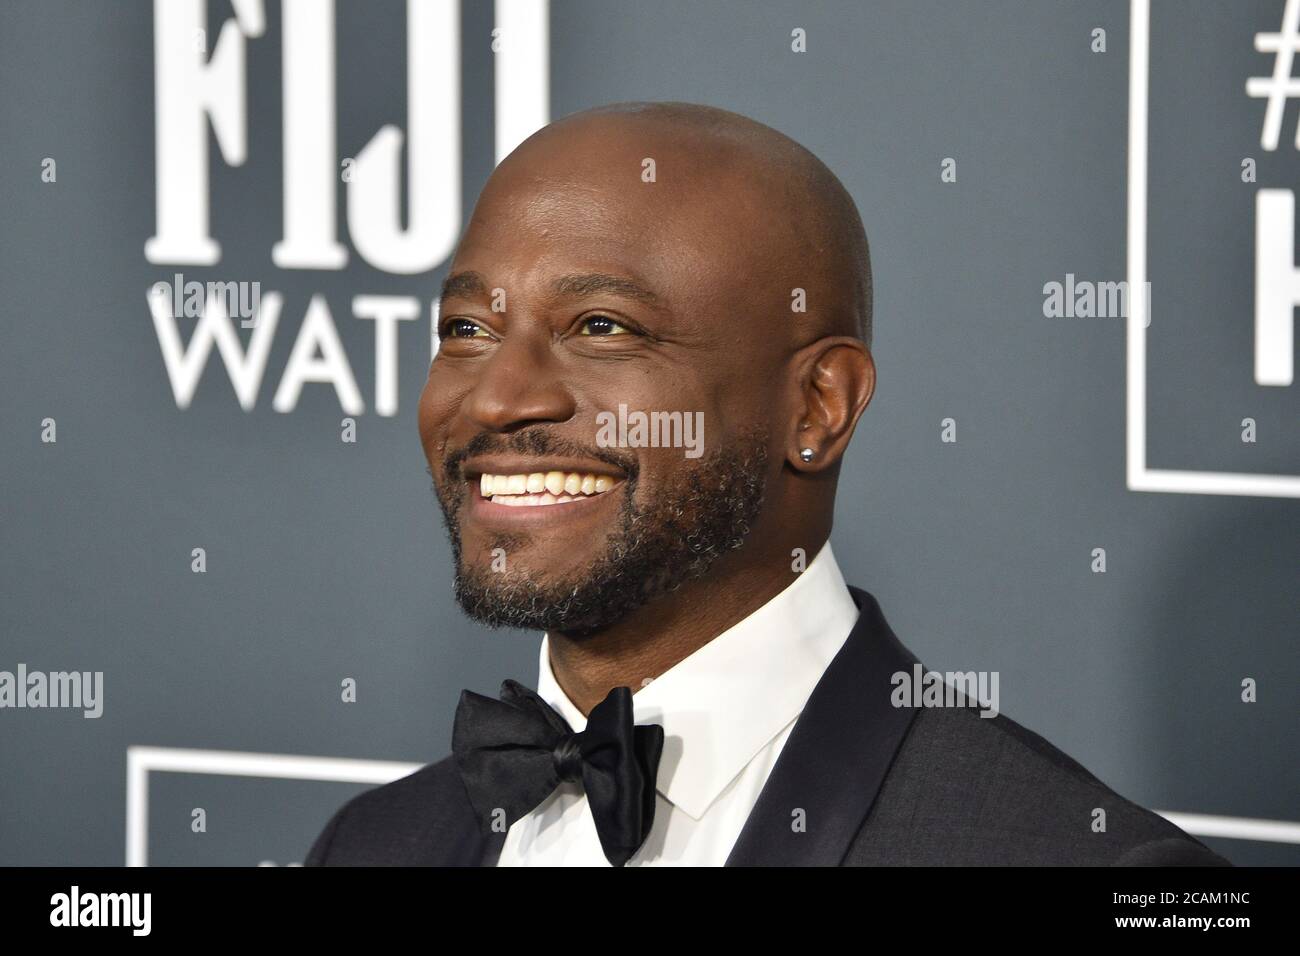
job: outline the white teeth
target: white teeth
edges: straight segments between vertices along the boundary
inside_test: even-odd
[[[495,499],[497,503],[513,507],[524,507],[549,505],[567,502],[575,499],[568,496],[555,497],[549,493],[541,494],[511,495]]]
[[[573,472],[549,471],[510,475],[481,474],[479,488],[483,498],[491,498],[497,503],[510,506],[535,506],[565,503],[609,491],[618,481],[607,476]]]

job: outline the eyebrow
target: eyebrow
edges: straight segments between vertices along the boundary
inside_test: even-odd
[[[487,285],[482,275],[473,271],[467,271],[450,275],[444,280],[441,290],[441,298],[445,299],[450,297],[465,298],[487,294]]]
[[[658,303],[658,298],[653,292],[630,279],[606,274],[595,273],[591,274],[575,274],[563,276],[554,283],[556,293],[563,295],[585,296],[600,293],[606,293],[649,303]]]
[[[580,297],[606,293],[652,304],[658,303],[659,299],[655,293],[630,279],[601,273],[563,275],[553,283],[553,290],[559,295],[576,296]],[[441,296],[444,300],[450,297],[467,298],[488,293],[487,283],[481,274],[473,271],[465,271],[448,276],[442,285]]]

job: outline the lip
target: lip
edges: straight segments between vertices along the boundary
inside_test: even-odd
[[[471,522],[489,526],[509,528],[533,528],[545,525],[564,526],[591,520],[607,510],[616,499],[621,498],[626,482],[621,476],[613,488],[597,495],[579,497],[569,502],[535,506],[512,506],[496,503],[482,495],[477,474],[469,482],[468,517]],[[522,472],[496,472],[484,469],[489,474],[518,474]],[[593,473],[615,476],[606,471]]]
[[[483,474],[500,475],[509,475],[541,473],[556,471],[567,473],[591,474],[613,478],[621,482],[627,475],[621,470],[605,462],[589,459],[538,458],[513,455],[486,455],[467,458],[460,469],[465,479],[477,479]]]

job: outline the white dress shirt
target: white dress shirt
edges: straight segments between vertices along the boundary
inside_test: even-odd
[[[828,542],[802,573],[778,595],[645,686],[633,689],[634,722],[662,724],[666,738],[657,778],[654,822],[647,839],[627,866],[672,865],[723,866],[811,692],[855,624],[858,612]],[[608,866],[585,795],[577,782],[563,782],[549,797],[509,828],[497,866]],[[542,636],[537,693],[578,732],[585,730],[586,718],[558,685],[550,667],[547,637]]]

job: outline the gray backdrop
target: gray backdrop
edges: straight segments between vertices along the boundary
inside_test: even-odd
[[[149,3],[6,2],[0,6],[0,596],[0,669],[104,671],[104,716],[91,720],[72,710],[0,709],[0,864],[118,864],[125,859],[127,746],[426,762],[445,755],[460,688],[491,692],[505,675],[535,681],[537,635],[486,632],[462,618],[451,599],[449,556],[416,434],[415,405],[429,358],[427,306],[446,270],[390,276],[354,254],[343,271],[276,269],[269,251],[281,234],[280,7],[268,2],[266,35],[248,43],[248,162],[231,168],[211,144],[211,231],[225,251],[218,267],[151,265],[142,251],[155,226],[153,6]],[[1285,498],[1136,492],[1125,485],[1125,341],[1123,320],[1044,317],[1045,282],[1124,279],[1130,9],[1127,2],[620,3],[555,0],[550,8],[551,116],[618,99],[692,100],[743,112],[796,137],[838,173],[858,202],[873,246],[879,391],[858,430],[841,483],[833,543],[848,580],[875,593],[900,636],[933,668],[999,670],[1002,711],[1050,739],[1127,797],[1163,810],[1300,822],[1297,752],[1297,502]],[[1296,387],[1259,387],[1252,376],[1255,189],[1296,187],[1295,106],[1287,109],[1279,150],[1260,149],[1264,101],[1245,96],[1245,80],[1273,69],[1252,38],[1280,27],[1282,0],[1155,3],[1151,18],[1149,260],[1154,316],[1148,342],[1148,465],[1158,468],[1285,474],[1300,473]],[[329,813],[364,784],[215,773],[151,772],[148,776],[148,861],[240,865],[301,860]],[[188,410],[174,402],[144,293],[177,270],[188,278],[257,280],[284,295],[284,312],[255,409],[244,413],[214,356]],[[338,3],[338,156],[353,156],[383,123],[406,123],[404,4]],[[310,295],[327,299],[366,403],[354,445],[339,441],[340,403],[329,385],[309,384],[292,414],[270,406]],[[491,4],[463,9],[463,200],[467,211],[493,166]],[[354,294],[418,295],[427,313],[400,329],[399,412],[374,414],[374,325],[351,317]],[[1300,862],[1296,843],[1211,838],[1212,847],[1238,863]],[[210,33],[233,15],[227,2],[211,0]],[[1258,160],[1258,183],[1241,182],[1242,158]],[[1241,442],[1242,418],[1257,420],[1258,442]],[[42,419],[57,420],[57,443],[41,442]],[[793,28],[807,30],[807,53],[791,52]],[[207,573],[190,571],[194,547],[206,549]],[[940,181],[944,158],[957,160],[957,182]],[[945,417],[957,421],[957,442],[939,440]],[[356,679],[357,701],[341,701],[340,681]],[[1257,681],[1258,702],[1241,701],[1243,679]],[[207,811],[207,832],[191,831],[193,808]],[[57,160],[57,181],[41,181],[44,158]],[[1097,547],[1106,548],[1107,572],[1091,571]],[[1093,29],[1106,30],[1106,52],[1093,52]]]

